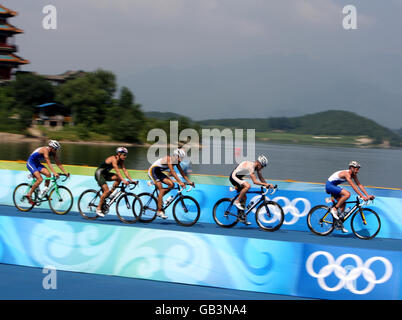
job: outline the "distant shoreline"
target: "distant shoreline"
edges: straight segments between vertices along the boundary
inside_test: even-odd
[[[339,138],[334,136],[328,136],[322,137],[314,136],[315,140],[306,141],[290,139],[273,139],[260,137],[256,137],[256,142],[263,143],[303,145],[330,147],[342,147],[357,148],[361,149],[365,148],[370,149],[391,149],[400,150],[402,148],[391,146],[387,144],[378,145],[370,144],[370,139],[368,139],[359,143],[333,143]],[[119,141],[98,141],[80,140],[76,141],[59,139],[60,143],[70,144],[93,145],[103,145],[112,146],[123,145],[129,147],[142,147],[146,148],[155,144],[146,143],[144,144]],[[46,143],[49,139],[49,137],[39,137],[27,136],[23,134],[17,134],[4,132],[0,132],[0,143],[10,142],[15,143],[29,142]],[[332,143],[326,143],[323,139],[330,139]],[[201,148],[203,145],[197,145]]]

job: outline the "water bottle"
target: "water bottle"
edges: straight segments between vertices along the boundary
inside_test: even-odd
[[[253,206],[254,202],[255,201],[249,201],[251,202],[247,205],[247,209],[249,209]]]
[[[113,191],[114,192],[110,194],[109,197],[111,199],[112,199],[116,196],[119,191],[117,188]]]
[[[164,203],[165,206],[169,205],[171,201],[172,201],[174,197],[173,196],[169,196],[169,197]]]

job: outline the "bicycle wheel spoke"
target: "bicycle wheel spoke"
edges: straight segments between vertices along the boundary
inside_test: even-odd
[[[177,222],[181,225],[185,226],[189,226],[193,225],[198,221],[200,213],[200,208],[196,200],[188,196],[183,196],[174,204],[173,211],[174,217]]]
[[[228,228],[233,226],[237,224],[238,220],[238,209],[232,204],[232,200],[228,198],[224,199],[222,199],[218,201],[215,205],[213,209],[213,217],[215,221],[219,226]]]
[[[370,239],[376,236],[379,231],[381,226],[381,222],[379,217],[376,212],[370,209],[366,208],[361,211],[362,212],[357,212],[353,217],[351,222],[352,230],[356,236],[362,239]]]
[[[122,222],[129,223],[135,223],[139,219],[142,210],[142,206],[141,201],[135,194],[130,193],[124,195],[120,197],[116,204],[116,213],[119,218]]]
[[[71,209],[73,202],[73,198],[71,192],[66,187],[60,186],[56,189],[53,189],[48,196],[49,205],[53,212],[57,214],[65,214]]]
[[[283,223],[284,219],[284,214],[282,209],[280,205],[275,202],[271,201],[266,201],[260,205],[256,212],[256,219],[257,223],[263,230],[270,231],[274,231],[279,229]]]
[[[329,211],[331,209],[328,207],[323,205],[319,205],[311,209],[307,217],[307,222],[310,230],[316,234],[321,235],[327,235],[333,231],[334,227],[334,223],[333,218]]]
[[[99,203],[100,198],[96,190],[87,190],[82,193],[80,197],[78,202],[78,206],[80,213],[84,218],[92,220],[92,219],[96,219],[98,216],[96,213],[96,209]]]

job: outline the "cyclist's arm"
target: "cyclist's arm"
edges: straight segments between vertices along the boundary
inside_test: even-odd
[[[365,198],[365,196],[361,193],[359,189],[353,181],[350,175],[349,174],[345,174],[345,178],[350,185],[353,189],[361,198]]]
[[[254,173],[250,173],[250,177],[253,183],[257,185],[261,185],[265,186],[266,184],[267,183],[260,182],[256,177]]]
[[[47,165],[48,165],[49,168],[52,173],[56,176],[57,176],[57,174],[54,169],[52,164],[51,163],[49,155],[49,152],[46,147],[45,149],[44,147],[43,151],[43,155]]]
[[[134,181],[129,174],[128,171],[125,166],[123,162],[121,165],[121,167],[126,177],[132,182],[134,182]]]
[[[364,187],[360,182],[357,177],[356,175],[354,178],[354,179],[356,183],[356,184],[358,187],[364,194],[367,198],[369,198],[374,197],[369,195],[368,194]]]
[[[112,164],[115,171],[117,175],[121,180],[122,182],[126,181],[124,182],[128,183],[126,179],[125,180],[121,173],[117,163],[117,160],[114,158],[112,158]]]
[[[181,164],[177,164],[178,169],[183,178],[187,181],[187,183],[191,184],[191,185],[195,184],[190,180],[189,180],[187,176],[184,172],[180,165]]]
[[[263,184],[261,184],[269,188],[273,188],[273,185],[266,182],[266,181],[263,176],[261,172],[261,170],[257,170],[257,172],[259,179]]]
[[[171,174],[181,186],[183,183],[180,179],[175,171],[172,162],[171,164],[171,160],[170,156],[167,156],[167,164],[169,168]]]
[[[56,164],[65,175],[69,175],[68,174],[65,170],[58,157],[57,158],[57,154],[54,154],[54,157]]]

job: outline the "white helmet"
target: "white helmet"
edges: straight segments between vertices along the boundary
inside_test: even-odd
[[[355,161],[351,161],[349,164],[349,168],[350,167],[360,168],[361,166],[359,162]]]
[[[267,157],[263,156],[265,155],[260,155],[257,160],[263,167],[266,167],[268,163],[268,161]]]
[[[60,147],[60,145],[58,141],[54,140],[50,140],[48,144],[48,146],[54,148],[56,150],[58,150]]]
[[[186,154],[184,150],[179,148],[175,150],[174,149],[173,155],[178,157],[178,158],[182,159],[184,158]]]
[[[116,150],[116,154],[119,153],[129,154],[128,153],[128,152],[127,148],[123,147],[118,147]]]

